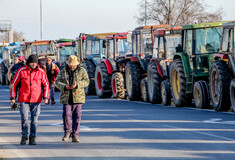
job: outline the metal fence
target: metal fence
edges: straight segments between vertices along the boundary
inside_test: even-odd
[[[12,25],[10,20],[0,20],[0,32],[9,31],[11,30]]]

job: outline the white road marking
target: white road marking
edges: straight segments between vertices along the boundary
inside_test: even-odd
[[[235,125],[235,121],[222,121],[222,119],[220,118],[212,118],[208,120],[205,120],[202,122],[206,123],[210,123],[223,124],[230,124],[231,126],[231,124],[234,125]]]
[[[235,141],[235,139],[227,138],[228,137],[219,136],[214,134],[197,131],[194,131],[190,129],[182,128],[177,127],[168,125],[162,125],[162,126],[170,128],[178,129],[182,131],[183,130],[192,132],[200,134],[209,136],[213,137],[218,138],[229,141]]]

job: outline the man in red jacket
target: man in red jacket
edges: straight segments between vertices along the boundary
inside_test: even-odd
[[[45,72],[38,65],[38,59],[36,55],[30,55],[26,64],[26,66],[21,67],[17,72],[12,82],[12,86],[10,96],[11,94],[11,102],[15,104],[16,91],[16,87],[18,83],[20,83],[19,96],[18,100],[20,103],[21,125],[22,133],[21,131],[22,137],[20,144],[25,146],[27,139],[28,141],[28,113],[30,110],[31,114],[30,134],[29,137],[29,145],[36,145],[35,139],[36,137],[36,133],[38,117],[40,113],[40,104],[42,101],[42,95],[45,95],[44,96],[44,103],[46,104],[48,103],[49,95],[49,85],[47,77]],[[42,90],[44,90],[44,93],[42,94]]]

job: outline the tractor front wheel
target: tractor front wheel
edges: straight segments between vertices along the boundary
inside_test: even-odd
[[[193,93],[194,101],[196,108],[202,109],[205,108],[209,108],[210,104],[209,91],[209,87],[207,83],[208,82],[202,81],[197,81],[194,85]]]
[[[230,84],[230,94],[231,106],[234,112],[235,112],[235,79],[233,79]]]
[[[121,99],[125,98],[125,92],[124,83],[124,79],[122,73],[118,72],[116,72],[112,74],[112,78],[111,82],[113,97],[117,99]]]
[[[147,80],[147,76],[146,78],[144,78],[141,80],[141,84],[140,88],[141,86],[141,91],[142,99],[144,102],[148,102],[149,100],[148,93]]]
[[[217,60],[212,63],[212,64],[210,72],[210,76],[209,80],[210,84],[210,92],[212,104],[216,111],[228,111],[230,108],[230,98],[229,94],[230,80],[230,76],[231,74],[227,65],[225,62],[218,60]]]
[[[161,91],[162,103],[165,107],[166,106],[171,104],[171,92],[168,82],[165,80],[164,79],[161,83]]]

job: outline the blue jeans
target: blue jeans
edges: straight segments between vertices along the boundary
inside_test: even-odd
[[[20,107],[21,121],[21,125],[22,133],[21,131],[22,136],[28,136],[28,119],[29,111],[31,114],[31,120],[30,129],[30,133],[29,137],[36,137],[36,133],[37,127],[38,117],[40,113],[40,103],[28,103],[22,102],[21,104],[20,102]]]

